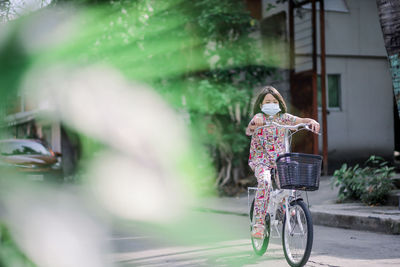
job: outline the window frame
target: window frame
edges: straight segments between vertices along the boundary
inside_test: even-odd
[[[326,73],[326,96],[327,110],[332,111],[342,112],[342,105],[343,104],[342,99],[342,74],[340,73]],[[329,107],[329,91],[328,76],[339,76],[338,89],[338,107]],[[318,94],[319,90],[318,85],[318,79],[321,79],[321,74],[317,74],[317,99],[318,111],[322,111],[322,102],[320,107],[320,105],[318,105]],[[322,92],[321,94],[321,102],[322,100]]]

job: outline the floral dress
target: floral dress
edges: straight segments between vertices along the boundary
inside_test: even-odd
[[[269,189],[266,193],[267,181],[264,176],[267,174],[266,170],[270,170],[276,166],[275,162],[278,156],[285,153],[285,129],[272,126],[267,128],[259,129],[256,134],[252,136],[250,147],[249,165],[254,172],[258,182],[258,188],[255,199],[255,218],[256,216],[255,226],[264,225],[264,220],[267,204],[269,200]],[[249,124],[249,126],[253,124],[254,120],[257,116],[262,116],[264,123],[269,122],[275,122],[284,125],[294,125],[298,117],[292,115],[287,113],[275,115],[275,116],[268,118],[263,114],[260,113],[255,115]],[[248,135],[253,135],[248,126],[246,133]]]
[[[253,135],[250,146],[249,165],[254,172],[255,168],[259,165],[263,165],[267,167],[271,168],[275,167],[275,162],[278,156],[285,153],[285,145],[284,141],[285,129],[276,127],[277,126],[271,126],[271,127],[260,129],[254,137]],[[254,116],[249,125],[253,122],[256,116],[263,116],[264,123],[269,122],[275,122],[282,125],[294,125],[297,117],[287,113],[275,115],[272,119],[267,119],[265,115],[259,113]],[[251,133],[248,126],[248,130],[246,132],[249,136]]]

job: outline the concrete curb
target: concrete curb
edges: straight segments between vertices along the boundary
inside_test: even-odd
[[[382,218],[377,216],[365,215],[361,215],[359,214],[355,215],[335,213],[329,212],[313,211],[311,207],[311,212],[314,225],[320,225],[332,227],[343,228],[348,229],[370,231],[396,235],[400,234],[400,220],[395,220],[391,218]]]
[[[384,218],[381,216],[374,216],[366,214],[351,214],[337,210],[333,211],[329,210],[323,211],[320,209],[323,207],[315,208],[311,207],[310,210],[312,216],[313,224],[316,225],[348,229],[377,232],[381,233],[399,235],[400,233],[400,219]],[[248,216],[248,214],[242,212],[216,209],[208,208],[202,208],[198,207],[193,209],[197,211],[240,216]]]

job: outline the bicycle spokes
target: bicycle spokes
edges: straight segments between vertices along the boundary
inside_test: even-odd
[[[312,237],[313,233],[312,226],[311,217],[308,210],[306,206],[303,201],[299,201],[290,206],[290,207],[284,223],[283,230],[283,244],[284,248],[285,256],[288,262],[292,266],[301,266],[306,263],[309,257],[311,252],[312,242]]]

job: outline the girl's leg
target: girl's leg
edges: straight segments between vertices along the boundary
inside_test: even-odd
[[[257,166],[255,169],[255,175],[257,179],[258,183],[258,189],[256,193],[255,202],[255,222],[256,228],[261,228],[263,227],[265,223],[264,219],[266,214],[266,208],[268,204],[270,193],[270,189],[268,185],[268,182],[266,178],[267,172],[269,170],[267,167],[263,166]]]

